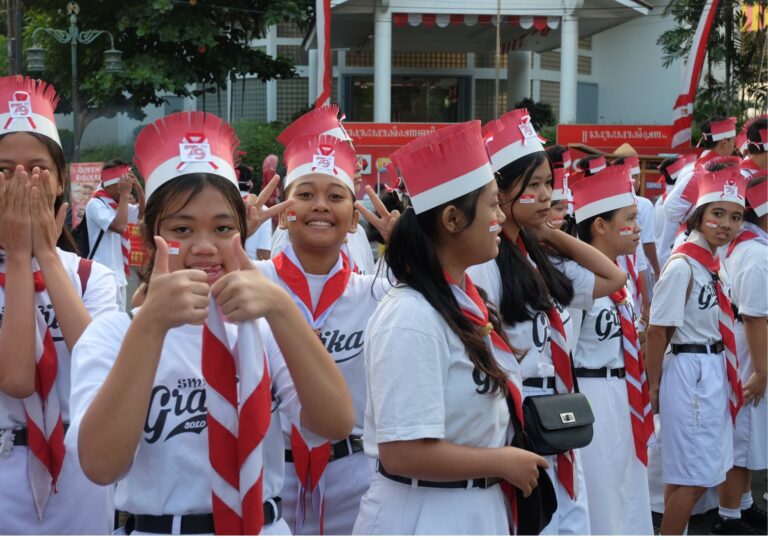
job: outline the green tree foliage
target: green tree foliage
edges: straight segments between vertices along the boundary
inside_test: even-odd
[[[188,96],[223,88],[230,77],[256,75],[262,80],[295,76],[291,60],[279,56],[273,60],[264,51],[250,47],[251,40],[263,37],[269,25],[281,22],[295,22],[306,28],[312,16],[312,0],[132,0],[94,0],[82,2],[77,24],[81,31],[94,29],[107,30],[114,34],[116,48],[123,52],[123,71],[118,74],[105,73],[102,53],[110,47],[108,37],[102,35],[92,44],[78,47],[78,61],[81,133],[93,119],[123,113],[139,120],[145,118],[142,110],[146,105],[161,105],[166,95]],[[71,87],[70,48],[39,32],[36,41],[46,48],[46,71],[40,76],[53,84],[62,97],[59,112],[71,112]],[[30,37],[35,28],[50,27],[64,30],[70,28],[65,2],[61,0],[35,0],[27,8],[25,26],[26,46],[31,43]]]
[[[756,110],[763,111],[767,106],[765,88],[768,71],[765,58],[766,42],[766,32],[741,33],[741,0],[720,0],[717,12],[707,44],[707,55],[694,108],[695,121],[700,122],[712,116],[737,116],[742,121]],[[662,34],[656,42],[663,48],[663,65],[668,68],[675,60],[688,58],[696,28],[706,0],[671,0],[662,13],[663,17],[672,17],[677,25]]]

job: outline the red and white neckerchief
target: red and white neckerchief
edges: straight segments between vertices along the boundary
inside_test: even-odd
[[[50,331],[40,311],[36,309],[36,324],[37,328],[35,340],[36,365],[35,372],[35,390],[32,395],[22,400],[25,412],[29,454],[28,459],[28,476],[38,519],[42,521],[45,509],[51,493],[56,493],[56,485],[65,456],[63,420],[61,414],[59,394],[55,384],[58,370],[58,358]],[[36,298],[36,305],[46,305],[51,302],[48,297],[42,298],[38,296],[46,290],[41,271],[33,273]],[[0,287],[5,288],[6,275],[0,272]]]
[[[637,257],[635,253],[631,255],[623,255],[619,257],[624,261],[626,269],[633,286],[633,292],[632,296],[634,305],[638,307],[638,309],[642,306],[643,296],[643,292],[642,290],[636,263]]]
[[[742,174],[748,178],[761,172],[765,168],[761,168],[758,164],[757,165],[751,157],[747,157],[742,160],[740,166],[740,170]]]
[[[212,492],[212,509],[216,535],[257,535],[264,526],[263,501],[264,458],[263,443],[270,423],[271,405],[271,381],[267,362],[256,321],[251,321],[238,324],[237,339],[234,347],[230,347],[221,313],[215,301],[211,296],[208,317],[203,327],[202,352],[202,373],[208,388],[206,400],[207,408],[208,439]]]
[[[290,244],[278,255],[272,261],[282,286],[293,299],[307,322],[319,335],[334,307],[345,291],[351,273],[347,256],[342,251],[337,262],[326,277],[317,305],[313,308],[311,293],[304,271]],[[322,444],[311,447],[301,434],[299,428],[293,425],[290,440],[295,470],[299,481],[296,514],[295,534],[299,533],[304,524],[306,511],[305,496],[309,492],[313,509],[319,518],[320,534],[324,533],[324,491],[325,485],[324,472],[329,462],[331,446],[329,440]]]
[[[553,302],[546,313],[550,329],[550,352],[555,374],[555,393],[572,393],[574,389],[570,351],[566,338],[565,328],[559,312]],[[575,501],[577,481],[576,483],[575,457],[573,451],[569,450],[568,452],[557,454],[557,471],[558,479],[570,497]],[[518,234],[516,244],[522,253],[537,270],[536,266],[530,258],[527,249],[524,244],[521,234]]]
[[[758,227],[748,222],[744,222],[741,230],[737,236],[732,241],[729,246],[726,253],[726,258],[730,257],[736,246],[743,242],[751,240],[756,240],[764,245],[768,245],[768,235]]]
[[[480,329],[489,351],[493,354],[498,364],[510,374],[506,383],[511,404],[510,411],[517,419],[520,426],[524,428],[524,420],[522,406],[522,381],[518,361],[509,347],[494,329],[490,321],[486,304],[484,303],[471,279],[465,273],[464,280],[465,286],[463,290],[451,280],[446,272],[445,277],[464,316]],[[517,504],[514,486],[503,480],[502,489],[509,502],[512,516],[511,520],[516,529],[518,522]]]
[[[720,263],[719,258],[714,256],[709,250],[689,241],[687,241],[676,248],[672,254],[680,253],[696,261],[711,273],[715,284],[719,308],[718,325],[725,350],[726,371],[730,389],[729,407],[733,422],[735,423],[736,416],[743,403],[742,388],[738,368],[738,360],[734,332],[734,316],[731,303],[724,291],[719,277]]]
[[[651,436],[654,432],[653,414],[650,402],[650,397],[646,369],[640,347],[638,333],[635,325],[632,307],[628,301],[628,294],[625,286],[609,296],[617,308],[622,332],[622,347],[631,423],[636,455],[646,467],[648,463],[647,449]]]
[[[121,251],[126,279],[130,274],[130,257],[131,245],[129,235],[129,229],[127,225],[121,235]],[[117,202],[113,200],[105,190],[99,188],[92,196],[96,198],[100,198],[110,206],[113,210],[117,210],[118,206]]]

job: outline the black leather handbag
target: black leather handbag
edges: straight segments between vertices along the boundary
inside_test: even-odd
[[[592,441],[594,416],[586,396],[580,393],[561,394],[530,396],[526,397],[523,403],[523,412],[525,424],[525,431],[528,435],[533,446],[533,451],[540,455],[553,455],[562,453],[573,449],[585,447]]]

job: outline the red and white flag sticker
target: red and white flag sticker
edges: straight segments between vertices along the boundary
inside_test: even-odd
[[[293,211],[288,211],[287,214],[287,221],[291,222],[296,221],[296,213]]]
[[[168,251],[169,255],[179,255],[180,251],[180,243],[175,241],[167,241]]]
[[[495,220],[490,222],[489,227],[489,232],[492,233],[496,233],[500,231],[501,230],[501,226],[499,225],[498,221]]]
[[[620,237],[621,236],[628,236],[633,234],[633,230],[632,227],[622,227],[619,232]]]
[[[718,225],[717,221],[711,220],[707,220],[706,222],[706,226],[712,228],[717,228],[718,226]]]
[[[523,194],[518,199],[521,204],[531,204],[536,202],[536,195],[534,194]]]

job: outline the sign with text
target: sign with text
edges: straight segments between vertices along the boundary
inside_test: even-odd
[[[72,228],[76,227],[81,221],[85,211],[86,206],[92,195],[96,191],[101,180],[100,176],[103,166],[103,162],[93,162],[91,163],[74,163],[70,164],[69,169],[71,188],[71,196],[70,200],[72,220]]]
[[[623,144],[628,143],[641,154],[668,152],[671,147],[672,133],[672,126],[662,125],[594,125],[562,124],[557,126],[557,144],[564,145],[579,143],[587,145],[602,151],[610,153]]]

